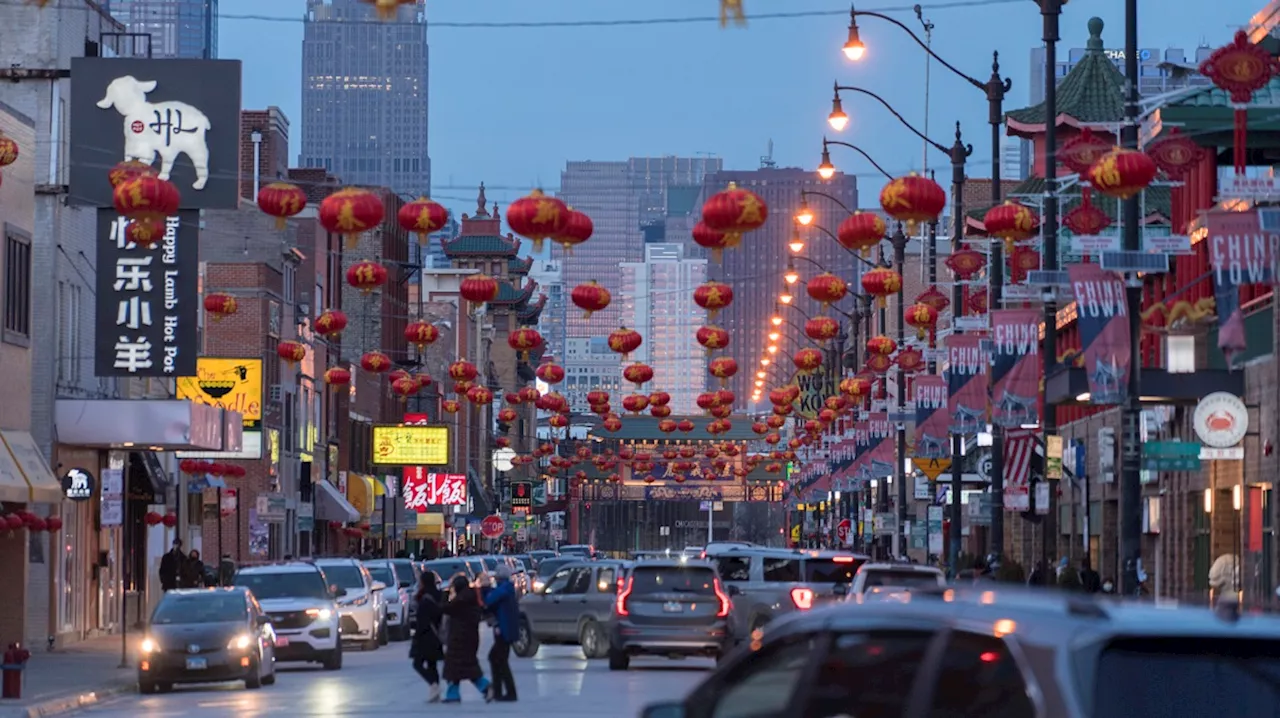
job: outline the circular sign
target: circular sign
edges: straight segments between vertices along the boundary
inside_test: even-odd
[[[96,491],[96,482],[94,476],[86,470],[81,468],[72,468],[61,477],[61,486],[65,498],[74,501],[85,501],[90,499]]]
[[[992,456],[990,452],[986,452],[981,455],[977,462],[977,472],[983,481],[987,482],[991,481],[992,467]]]
[[[1204,397],[1196,406],[1193,416],[1193,427],[1197,435],[1206,446],[1217,448],[1229,448],[1238,445],[1248,431],[1248,409],[1240,398],[1228,392],[1214,392]]]
[[[484,518],[481,523],[481,531],[483,536],[487,538],[493,539],[501,537],[504,533],[506,528],[505,523],[501,517],[496,515],[491,515]]]
[[[837,526],[837,538],[840,543],[845,544],[849,543],[851,529],[852,527],[851,520],[846,518],[840,521]]]
[[[494,451],[491,456],[494,469],[500,472],[506,472],[512,470],[513,466],[512,460],[517,456],[517,452],[510,448],[501,448]]]

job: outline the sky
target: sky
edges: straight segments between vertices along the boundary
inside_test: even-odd
[[[430,135],[434,198],[463,211],[474,199],[476,186],[484,180],[491,200],[507,203],[536,186],[555,188],[567,160],[618,160],[633,156],[720,156],[728,169],[755,169],[772,141],[774,161],[783,167],[815,167],[824,135],[859,145],[893,174],[922,170],[925,160],[922,143],[878,104],[854,94],[843,98],[850,126],[837,135],[826,125],[834,81],[879,93],[913,125],[948,146],[958,120],[974,150],[968,176],[990,176],[991,146],[985,95],[935,62],[932,66],[926,119],[925,54],[902,29],[875,18],[860,18],[861,37],[869,49],[863,60],[851,64],[840,51],[847,33],[849,3],[844,0],[745,0],[747,14],[826,12],[812,17],[750,20],[745,29],[702,22],[563,27],[448,27],[448,23],[530,23],[715,17],[719,0],[428,0]],[[291,120],[292,154],[295,160],[300,136],[301,54],[305,0],[220,0],[219,56],[244,61],[243,107],[280,106]],[[937,0],[923,4],[923,16],[934,24],[931,46],[944,60],[982,81],[989,76],[992,50],[1000,53],[1002,71],[1014,82],[1005,109],[1027,106],[1030,48],[1041,46],[1042,20],[1034,0]],[[1264,5],[1264,0],[1139,0],[1139,46],[1153,48],[1219,46]],[[1105,47],[1123,48],[1123,0],[1070,0],[1062,15],[1059,56],[1085,45],[1089,17],[1103,18]],[[834,164],[858,175],[862,206],[874,206],[882,179],[851,151],[835,147]],[[861,0],[858,10],[886,12],[916,30],[921,29],[909,3],[901,0]],[[933,149],[927,161],[943,178],[948,158]]]

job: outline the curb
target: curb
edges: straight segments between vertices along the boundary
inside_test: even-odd
[[[135,684],[122,682],[107,685],[97,689],[60,697],[51,698],[29,706],[6,707],[0,704],[0,718],[43,718],[63,715],[95,705],[125,693],[133,692]]]

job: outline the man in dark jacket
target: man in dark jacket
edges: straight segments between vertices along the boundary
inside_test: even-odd
[[[516,686],[510,664],[511,645],[518,639],[519,624],[517,599],[509,568],[504,564],[499,564],[495,572],[496,585],[483,591],[485,608],[496,620],[493,645],[489,653],[494,689],[494,701],[513,702],[517,700]]]
[[[177,589],[184,566],[187,559],[182,550],[183,544],[182,539],[174,539],[172,549],[162,557],[159,569],[159,577],[162,590],[167,591]]]
[[[1091,563],[1089,558],[1084,558],[1081,562],[1081,569],[1079,574],[1083,591],[1087,593],[1100,593],[1102,586],[1100,575],[1096,571],[1091,568]]]

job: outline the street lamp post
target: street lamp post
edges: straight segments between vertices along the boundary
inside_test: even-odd
[[[1140,424],[1141,326],[1140,320],[1142,281],[1135,273],[1126,278],[1127,303],[1132,357],[1127,400],[1122,412],[1122,430],[1124,437],[1121,454],[1120,518],[1119,544],[1122,567],[1120,590],[1128,594],[1136,593],[1139,584],[1138,565],[1141,558],[1141,522],[1142,516],[1140,475],[1141,461]],[[1139,76],[1137,37],[1137,0],[1125,0],[1125,71],[1126,79],[1125,120],[1121,130],[1122,146],[1138,150],[1139,116],[1140,112],[1138,88]],[[1127,251],[1139,251],[1141,247],[1139,220],[1139,196],[1136,194],[1123,201],[1121,211],[1123,246]]]

